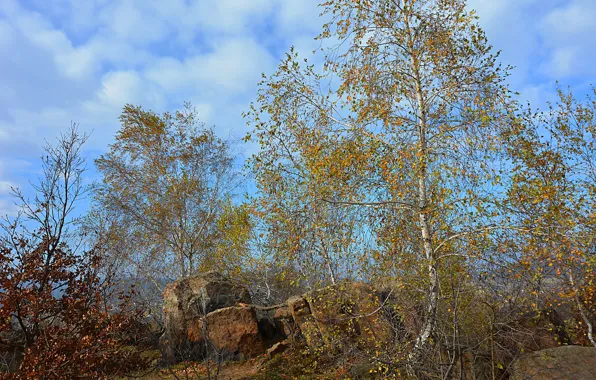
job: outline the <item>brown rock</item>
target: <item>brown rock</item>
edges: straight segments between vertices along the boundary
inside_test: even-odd
[[[254,357],[265,353],[266,347],[265,343],[259,332],[257,317],[254,309],[245,307],[228,307],[209,313],[205,318],[207,331],[210,343],[217,349],[231,355],[246,358]]]
[[[195,309],[199,309],[202,313],[206,314],[219,309],[239,304],[250,304],[252,301],[247,287],[238,283],[231,281],[224,276],[216,272],[209,272],[196,277],[192,277],[187,280],[192,296],[189,303],[189,308],[195,307]]]
[[[186,360],[201,354],[201,347],[194,343],[201,342],[200,320],[205,314],[221,308],[232,306],[238,303],[251,303],[250,295],[246,287],[231,281],[217,272],[209,272],[204,274],[187,278],[168,284],[164,291],[164,334],[160,340],[161,349],[168,361]]]
[[[273,317],[275,328],[277,332],[281,337],[283,339],[294,336],[297,331],[297,327],[295,323],[291,313],[288,307],[286,307],[277,309]]]
[[[526,380],[535,379],[548,380],[563,379],[586,380],[596,379],[596,348],[591,347],[569,346],[561,346],[563,347],[552,348],[534,352],[525,355],[513,363],[510,380]]]

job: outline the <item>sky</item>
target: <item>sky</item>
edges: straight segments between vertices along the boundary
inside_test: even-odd
[[[318,45],[314,40],[323,22],[315,0],[0,0],[0,160],[0,215],[13,214],[17,211],[9,194],[12,186],[25,188],[39,175],[42,150],[45,141],[51,142],[75,121],[82,132],[92,132],[84,152],[89,161],[88,182],[99,179],[91,161],[106,151],[119,127],[118,116],[127,102],[159,112],[181,108],[184,101],[191,101],[198,111],[201,120],[212,126],[220,137],[244,137],[248,127],[240,115],[255,98],[261,73],[271,74],[292,44],[306,56]],[[513,89],[521,93],[521,97],[539,105],[553,98],[556,79],[564,86],[569,85],[581,93],[588,90],[596,73],[596,0],[469,0],[469,7],[476,10],[489,41],[501,54],[501,62],[515,66],[509,81]]]

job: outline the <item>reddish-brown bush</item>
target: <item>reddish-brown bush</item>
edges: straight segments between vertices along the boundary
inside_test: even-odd
[[[5,351],[20,352],[20,363],[13,365],[13,372],[2,374],[1,378],[30,379],[34,378],[55,379],[104,378],[115,375],[122,375],[141,370],[150,364],[135,347],[127,346],[123,338],[130,327],[137,324],[140,313],[130,303],[130,294],[120,294],[118,306],[110,306],[105,295],[109,285],[98,273],[99,257],[93,252],[78,255],[73,253],[64,245],[55,249],[48,260],[48,242],[44,241],[36,247],[28,247],[27,241],[22,240],[20,253],[6,247],[0,247],[0,331],[6,339],[2,342]]]

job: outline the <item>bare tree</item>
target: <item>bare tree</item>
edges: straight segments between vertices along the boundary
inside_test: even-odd
[[[35,195],[30,198],[20,189],[12,189],[21,210],[15,218],[5,217],[0,223],[0,305],[0,328],[2,351],[18,353],[15,378],[44,377],[50,376],[58,378],[103,377],[107,374],[119,375],[145,368],[148,363],[137,350],[123,350],[125,335],[137,323],[138,309],[129,307],[128,296],[122,292],[117,310],[104,296],[110,287],[108,278],[100,274],[100,250],[83,246],[85,240],[76,226],[80,220],[77,216],[75,208],[86,192],[83,177],[85,162],[81,149],[88,136],[79,133],[74,123],[69,131],[59,136],[55,145],[47,143],[42,160],[42,174],[36,183],[30,183]]]
[[[19,254],[23,248],[18,238],[26,235],[30,245],[39,245],[43,240],[47,240],[47,247],[43,253],[44,266],[48,267],[54,254],[61,244],[68,243],[76,249],[81,243],[80,236],[71,228],[81,221],[74,213],[74,209],[78,202],[84,198],[88,189],[84,184],[82,175],[85,170],[85,160],[81,152],[82,145],[88,140],[88,135],[79,133],[77,124],[72,124],[68,132],[60,135],[55,146],[47,142],[42,159],[42,173],[37,183],[29,183],[35,194],[31,199],[20,188],[12,188],[13,195],[17,200],[19,211],[15,218],[4,216],[0,226],[4,233],[0,238],[3,245],[9,247]],[[43,282],[39,284],[41,290],[48,285]]]

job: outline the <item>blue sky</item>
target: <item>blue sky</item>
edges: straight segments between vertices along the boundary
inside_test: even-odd
[[[0,0],[0,144],[0,215],[16,211],[8,195],[10,186],[24,186],[39,173],[39,157],[45,139],[51,141],[73,121],[79,123],[82,131],[93,131],[85,152],[90,160],[105,151],[119,127],[117,118],[124,103],[139,104],[159,112],[179,108],[187,99],[196,106],[203,121],[214,126],[220,137],[243,136],[247,129],[241,115],[256,94],[256,85],[262,72],[272,73],[277,63],[292,44],[305,54],[316,47],[315,37],[321,25],[315,0]],[[510,81],[513,88],[535,104],[541,104],[552,97],[555,79],[582,92],[588,89],[596,73],[596,0],[470,0],[470,8],[476,9],[491,44],[502,52],[502,62],[516,66]],[[95,171],[89,170],[89,182],[96,177]]]

